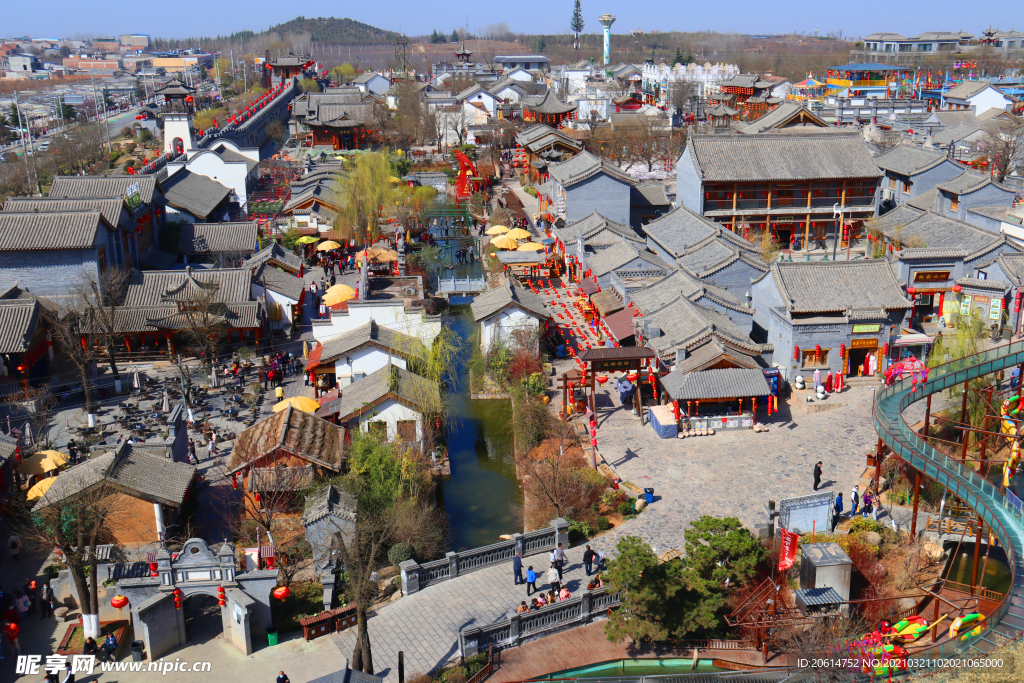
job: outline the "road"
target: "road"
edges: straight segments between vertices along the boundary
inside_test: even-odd
[[[117,137],[125,126],[131,126],[135,121],[135,117],[141,108],[137,106],[125,111],[109,114],[106,123],[111,140]],[[66,127],[53,130],[31,141],[31,149],[35,152],[40,144],[47,140],[50,140],[67,129]],[[15,142],[9,145],[0,147],[0,153],[14,152],[20,157],[24,154],[21,142]],[[96,117],[90,117],[90,121],[95,121]]]

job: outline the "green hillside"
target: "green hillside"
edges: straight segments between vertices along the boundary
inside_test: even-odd
[[[352,44],[369,44],[391,42],[399,35],[394,32],[386,31],[370,25],[347,18],[324,17],[310,18],[300,16],[287,22],[270,27],[265,33],[296,34],[309,33],[313,42]]]

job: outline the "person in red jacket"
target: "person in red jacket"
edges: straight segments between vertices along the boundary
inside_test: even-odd
[[[3,630],[9,642],[12,655],[21,655],[21,650],[18,638],[20,631],[20,627],[16,624],[8,620],[3,626]]]

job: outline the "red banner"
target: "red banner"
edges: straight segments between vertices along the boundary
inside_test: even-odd
[[[780,529],[781,535],[781,542],[778,567],[780,571],[784,571],[793,566],[799,539],[799,536],[784,529]]]

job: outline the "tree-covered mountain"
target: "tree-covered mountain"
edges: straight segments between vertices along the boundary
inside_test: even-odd
[[[294,19],[271,27],[262,33],[267,34],[293,35],[308,34],[312,42],[350,44],[373,44],[393,41],[399,34],[347,18],[323,17],[309,18],[300,15]],[[238,35],[237,38],[246,39],[254,37],[251,32],[243,32],[247,35]]]

